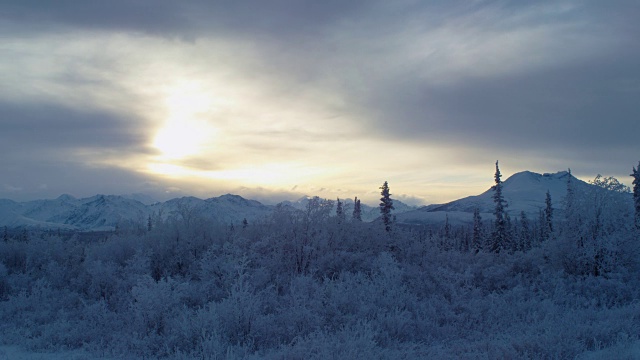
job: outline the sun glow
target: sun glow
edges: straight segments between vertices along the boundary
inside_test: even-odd
[[[299,164],[287,163],[283,163],[265,164],[252,166],[210,171],[174,164],[167,162],[156,162],[148,164],[147,169],[152,173],[174,178],[188,178],[193,181],[197,182],[208,183],[213,180],[228,183],[239,183],[249,185],[275,185],[292,186],[298,182],[303,181],[307,178],[318,174],[312,169],[302,170]]]
[[[181,121],[171,121],[158,131],[154,141],[154,145],[162,154],[164,158],[171,159],[178,159],[197,154],[201,151],[203,146],[210,138],[211,130],[197,123],[186,120]]]
[[[182,86],[178,86],[170,92],[166,99],[166,104],[168,112],[164,126],[158,130],[152,145],[161,152],[163,159],[179,159],[198,154],[204,151],[207,143],[211,142],[215,132],[213,127],[208,122],[208,117],[214,109],[213,96],[192,83]]]

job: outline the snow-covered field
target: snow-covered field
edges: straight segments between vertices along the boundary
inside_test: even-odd
[[[586,187],[569,203],[570,207],[548,222],[546,217],[514,218],[504,227],[505,235],[496,246],[496,226],[485,212],[485,221],[469,225],[463,222],[429,223],[414,227],[392,223],[388,232],[382,222],[361,222],[336,216],[331,200],[312,199],[303,211],[287,205],[275,208],[261,221],[231,226],[188,212],[180,217],[154,218],[148,229],[128,228],[91,235],[37,230],[9,232],[0,243],[0,359],[156,359],[424,359],[640,359],[640,240],[628,194],[603,191],[595,187]],[[226,198],[225,203],[247,201],[240,198]]]

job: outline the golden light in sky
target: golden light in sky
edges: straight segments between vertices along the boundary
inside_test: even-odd
[[[211,96],[196,85],[192,84],[186,84],[177,87],[170,92],[166,99],[167,117],[163,126],[157,132],[153,141],[153,146],[160,151],[163,160],[176,160],[200,154],[208,143],[212,142],[215,134],[214,128],[210,125],[207,116],[213,109],[213,100]]]

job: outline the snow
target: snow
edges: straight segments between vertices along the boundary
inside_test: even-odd
[[[577,356],[575,360],[589,360],[612,359],[616,359],[620,360],[624,359],[635,360],[640,359],[640,341],[636,340],[616,345],[615,346],[598,350],[586,352]]]
[[[58,350],[54,352],[42,352],[30,351],[17,346],[0,346],[0,360],[82,360],[95,359],[97,354],[92,354],[81,350],[63,351]],[[100,359],[108,360],[112,358],[100,357]]]
[[[507,203],[506,212],[513,218],[520,217],[520,213],[524,211],[530,219],[536,218],[540,210],[545,208],[546,192],[550,192],[553,209],[562,210],[562,201],[566,194],[568,172],[562,171],[552,174],[548,173],[540,174],[528,171],[524,171],[512,175],[503,182],[503,196]],[[397,216],[399,222],[412,224],[421,223],[426,224],[443,222],[446,214],[450,214],[449,219],[455,223],[463,224],[472,222],[472,213],[476,207],[480,210],[482,218],[486,220],[491,218],[495,206],[493,199],[493,189],[491,188],[481,194],[467,197],[444,204],[427,206],[413,211],[407,212]],[[593,186],[574,177],[573,182],[579,192]]]
[[[100,195],[78,199],[68,195],[64,195],[52,200],[38,200],[20,203],[9,200],[0,200],[0,226],[74,230],[108,231],[113,230],[118,226],[133,224],[144,227],[149,216],[160,215],[164,221],[171,217],[181,217],[185,211],[189,210],[192,216],[228,223],[234,223],[239,224],[243,219],[254,220],[266,216],[272,211],[272,207],[264,205],[254,200],[248,200],[236,195],[229,194],[205,200],[193,197],[176,198],[165,202],[154,202],[146,204],[138,200],[145,200],[142,196],[130,196]],[[147,203],[153,200],[146,199]]]
[[[56,203],[81,224],[94,224],[145,209],[154,219],[152,230],[78,234],[37,231],[11,232],[0,243],[0,355],[0,359],[90,359],[104,357],[139,359],[151,358],[304,359],[344,358],[363,359],[431,358],[438,359],[517,358],[637,359],[639,355],[640,271],[638,235],[633,225],[631,200],[590,191],[590,203],[583,201],[580,211],[583,227],[556,218],[551,236],[535,232],[537,218],[527,227],[515,221],[499,252],[490,252],[491,226],[485,223],[476,234],[470,226],[395,227],[387,232],[381,222],[341,221],[331,214],[330,202],[310,201],[306,212],[286,204],[275,213],[272,207],[231,194],[204,200],[188,196],[149,206],[125,197],[101,195],[83,199],[63,198],[25,203],[0,201],[4,214],[19,218],[23,212],[46,220],[56,216]],[[562,174],[522,173],[505,181],[516,207],[538,198],[550,185],[563,183]],[[406,222],[421,223],[428,219],[468,225],[472,214],[459,210],[441,211],[443,204],[395,215]],[[247,226],[228,227],[228,222],[249,215],[266,217]],[[463,209],[471,203],[467,197],[449,207]],[[483,194],[470,199],[482,205]],[[194,221],[205,213],[207,221]],[[482,213],[486,221],[492,214]]]

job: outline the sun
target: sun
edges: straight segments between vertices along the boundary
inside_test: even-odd
[[[161,153],[163,158],[168,159],[180,159],[200,153],[208,139],[207,131],[197,124],[185,119],[181,121],[178,120],[170,122],[160,129],[156,135],[153,144]]]
[[[152,145],[159,150],[163,159],[172,160],[184,158],[202,153],[215,134],[213,127],[208,122],[208,116],[214,109],[213,99],[210,95],[197,86],[188,84],[173,89],[166,98],[167,115],[164,125],[157,130]]]

